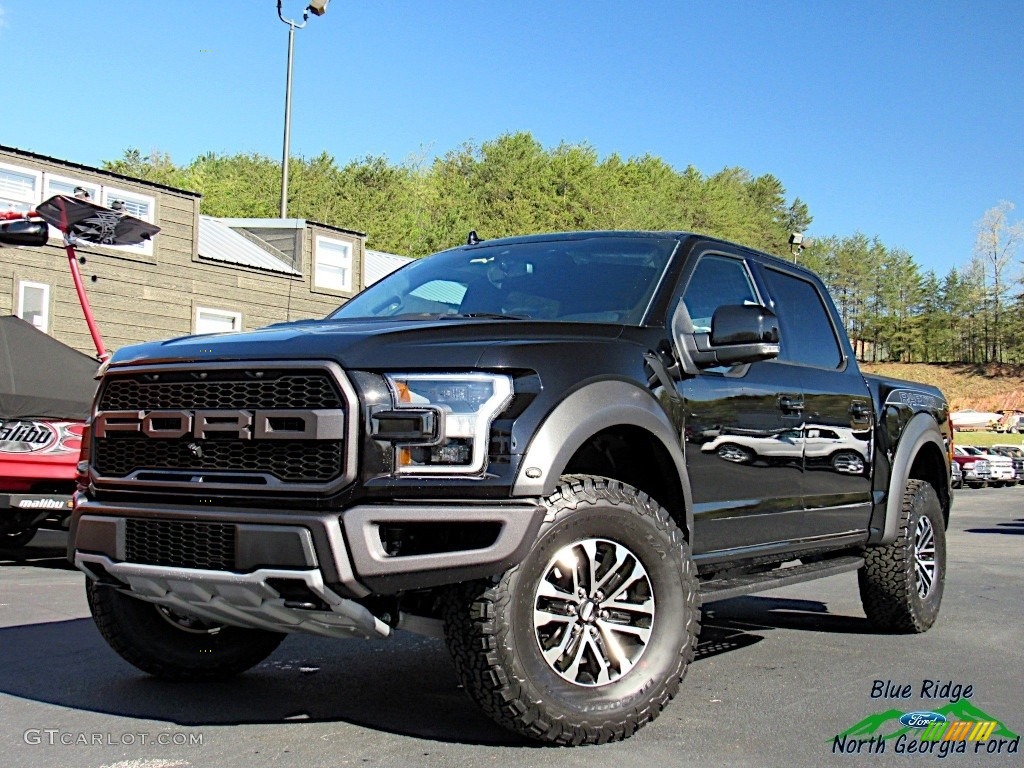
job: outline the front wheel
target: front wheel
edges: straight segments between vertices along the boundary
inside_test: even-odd
[[[944,588],[946,561],[945,523],[939,498],[931,484],[921,480],[909,480],[905,489],[896,542],[886,546],[867,550],[864,566],[858,572],[861,599],[867,617],[879,630],[897,633],[919,633],[928,630],[937,618]]]
[[[736,463],[744,464],[753,462],[757,455],[751,450],[734,443],[724,443],[717,448],[717,455],[724,460]]]
[[[658,715],[676,693],[694,653],[699,627],[699,596],[695,570],[686,540],[665,509],[638,490],[613,480],[586,476],[570,476],[546,501],[549,511],[535,545],[520,564],[492,579],[458,586],[448,593],[444,614],[446,641],[465,689],[492,719],[505,727],[533,739],[558,744],[602,743],[626,738]]]
[[[141,670],[157,677],[173,680],[216,680],[234,676],[258,664],[273,652],[286,635],[280,633],[209,623],[127,595],[115,588],[89,579],[86,586],[88,603],[98,629],[110,646],[123,658]]]

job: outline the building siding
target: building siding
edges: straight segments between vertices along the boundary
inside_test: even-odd
[[[295,265],[303,277],[293,277],[235,265],[201,260],[197,246],[200,199],[197,194],[151,184],[0,146],[0,163],[51,173],[154,198],[154,221],[162,230],[153,240],[153,254],[129,253],[88,245],[78,248],[82,276],[100,331],[109,350],[136,343],[191,334],[194,328],[196,306],[240,313],[245,331],[280,321],[324,316],[361,288],[364,236],[309,222],[305,229],[286,231],[260,230],[259,236],[280,248],[289,237],[298,244],[301,262]],[[90,355],[95,351],[78,302],[64,249],[54,240],[43,248],[6,248],[0,251],[0,314],[15,314],[19,281],[26,280],[50,285],[49,333],[57,339]],[[312,245],[317,234],[352,242],[354,280],[352,292],[340,293],[313,289]]]

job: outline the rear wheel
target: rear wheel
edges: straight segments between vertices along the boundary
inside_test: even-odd
[[[107,643],[127,661],[143,671],[160,678],[175,680],[214,680],[234,676],[256,665],[272,653],[284,638],[285,634],[210,623],[127,595],[110,586],[89,579],[86,586],[88,603],[96,624]]]
[[[835,471],[845,474],[851,474],[856,475],[863,474],[865,467],[865,460],[861,455],[853,451],[839,451],[832,456],[831,461],[831,465]]]
[[[522,562],[494,579],[462,585],[450,591],[445,609],[445,636],[464,688],[493,720],[509,729],[538,740],[560,744],[602,743],[626,738],[655,717],[675,694],[694,653],[699,626],[699,600],[696,574],[685,537],[663,508],[640,491],[615,481],[585,476],[567,477],[548,501],[549,513],[535,545]]]
[[[884,631],[898,633],[919,633],[928,630],[937,618],[943,593],[946,561],[945,523],[940,502],[934,488],[924,480],[909,480],[905,489],[896,542],[887,546],[868,549],[864,564],[858,574],[861,599],[867,617],[876,627]]]

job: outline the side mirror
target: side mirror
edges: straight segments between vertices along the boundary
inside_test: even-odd
[[[775,358],[780,352],[780,337],[778,319],[769,308],[758,305],[723,305],[716,309],[711,320],[710,332],[694,329],[687,317],[673,326],[677,328],[677,336],[685,352],[683,363],[688,373],[696,373],[701,369],[750,363]]]
[[[780,349],[780,339],[778,318],[769,308],[757,305],[726,305],[716,309],[713,316],[709,342],[719,365],[750,363],[778,357]]]
[[[0,246],[6,245],[11,246],[30,246],[37,247],[46,245],[49,237],[48,227],[44,221],[19,219],[0,223]]]
[[[713,315],[710,338],[710,344],[715,347],[749,344],[779,344],[779,328],[777,318],[771,310],[766,307],[757,305],[728,305],[717,308]]]

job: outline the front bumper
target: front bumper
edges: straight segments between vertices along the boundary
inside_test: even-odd
[[[387,595],[485,577],[504,571],[522,559],[531,546],[544,519],[545,507],[537,503],[481,504],[467,501],[436,504],[361,505],[342,512],[293,513],[267,509],[205,508],[200,510],[163,505],[128,505],[83,501],[73,513],[69,539],[69,559],[91,577],[129,590],[132,595],[182,613],[237,626],[345,637],[385,637],[391,629],[356,601],[371,595]],[[384,526],[442,525],[455,527],[483,523],[496,532],[494,538],[474,548],[401,555],[387,553],[381,531]],[[220,557],[205,562],[207,539],[220,539]]]

